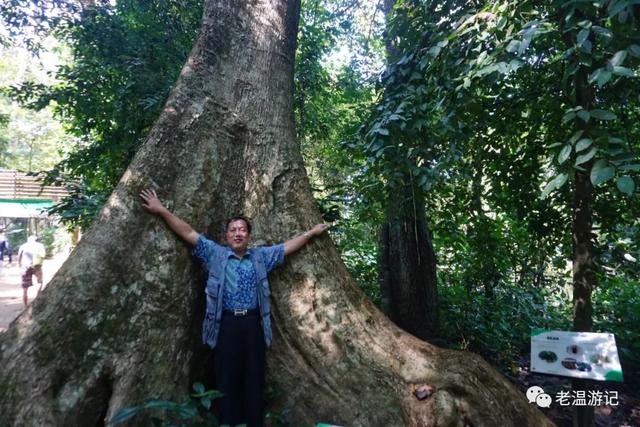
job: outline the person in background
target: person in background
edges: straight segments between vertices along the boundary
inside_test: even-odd
[[[1,267],[4,260],[4,253],[7,252],[9,253],[9,261],[11,264],[11,256],[9,250],[9,243],[4,232],[4,230],[0,230],[0,267]]]
[[[163,206],[154,190],[143,190],[140,194],[144,208],[149,212],[162,218],[173,232],[192,247],[192,253],[209,273],[205,289],[207,303],[203,331],[203,342],[214,349],[214,367],[217,389],[225,395],[220,400],[220,422],[225,425],[235,425],[245,423],[250,427],[261,427],[263,423],[263,406],[265,374],[266,349],[271,343],[272,337],[270,313],[270,292],[267,273],[284,262],[284,257],[298,250],[312,238],[321,235],[330,227],[326,224],[318,224],[308,231],[278,245],[249,248],[251,236],[251,224],[247,218],[240,216],[231,218],[226,222],[225,233],[226,247],[206,238]]]
[[[39,284],[38,295],[43,288],[43,279],[42,266],[45,255],[45,246],[38,242],[35,235],[31,235],[25,244],[21,245],[18,252],[18,263],[22,271],[21,273],[23,293],[23,301],[26,309],[28,302],[28,288],[32,286],[32,277],[35,275]]]

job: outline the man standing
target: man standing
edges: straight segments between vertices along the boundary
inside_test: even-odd
[[[23,301],[26,309],[28,302],[28,288],[33,285],[32,280],[34,274],[39,284],[38,294],[42,290],[43,284],[42,264],[45,256],[45,246],[38,242],[35,235],[30,235],[26,243],[20,246],[18,254],[18,260],[21,271],[23,294]]]
[[[325,224],[318,224],[308,231],[281,244],[273,246],[249,248],[251,233],[251,223],[245,218],[240,216],[228,219],[224,235],[227,246],[222,246],[195,232],[192,227],[166,209],[159,200],[154,190],[143,190],[140,194],[144,207],[148,212],[160,216],[174,233],[193,247],[192,254],[201,261],[208,274],[205,291],[206,297],[206,311],[203,327],[203,342],[214,349],[214,365],[217,387],[224,395],[220,400],[220,420],[222,424],[234,425],[245,423],[250,427],[261,427],[263,423],[263,401],[266,349],[271,343],[272,337],[270,313],[270,292],[267,273],[283,262],[285,256],[297,251],[313,237],[324,233],[329,227]]]

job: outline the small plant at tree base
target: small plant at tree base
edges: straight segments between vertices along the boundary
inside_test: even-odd
[[[194,393],[190,394],[190,398],[180,403],[165,400],[155,399],[150,399],[140,405],[127,407],[119,411],[108,423],[113,426],[122,423],[142,412],[152,412],[157,413],[158,410],[163,412],[161,416],[152,415],[148,417],[152,426],[181,427],[185,426],[214,427],[220,426],[218,420],[210,411],[213,400],[220,398],[223,394],[216,390],[210,390],[206,391],[202,383],[194,383],[193,387]]]

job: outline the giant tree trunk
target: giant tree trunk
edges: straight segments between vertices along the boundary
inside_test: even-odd
[[[187,251],[160,220],[143,213],[136,198],[140,188],[156,186],[167,206],[195,227],[217,238],[225,217],[242,211],[254,220],[254,239],[260,243],[281,241],[319,221],[295,141],[292,111],[292,66],[299,5],[297,1],[206,0],[201,33],[163,112],[96,222],[38,300],[0,336],[0,425],[20,426],[100,425],[122,407],[150,397],[183,398],[198,375],[201,356],[202,278]],[[283,391],[278,403],[290,408],[292,420],[308,423],[322,420],[350,426],[417,425],[546,425],[551,424],[512,385],[476,355],[438,349],[400,331],[372,305],[354,285],[329,238],[323,236],[292,257],[271,277],[274,294],[274,347],[269,354],[269,373],[274,386]],[[421,402],[413,395],[415,385],[431,385],[435,392]]]

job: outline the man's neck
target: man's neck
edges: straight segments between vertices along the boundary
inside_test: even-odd
[[[234,254],[237,258],[242,259],[247,252],[247,249],[245,249],[241,251],[233,251]]]

